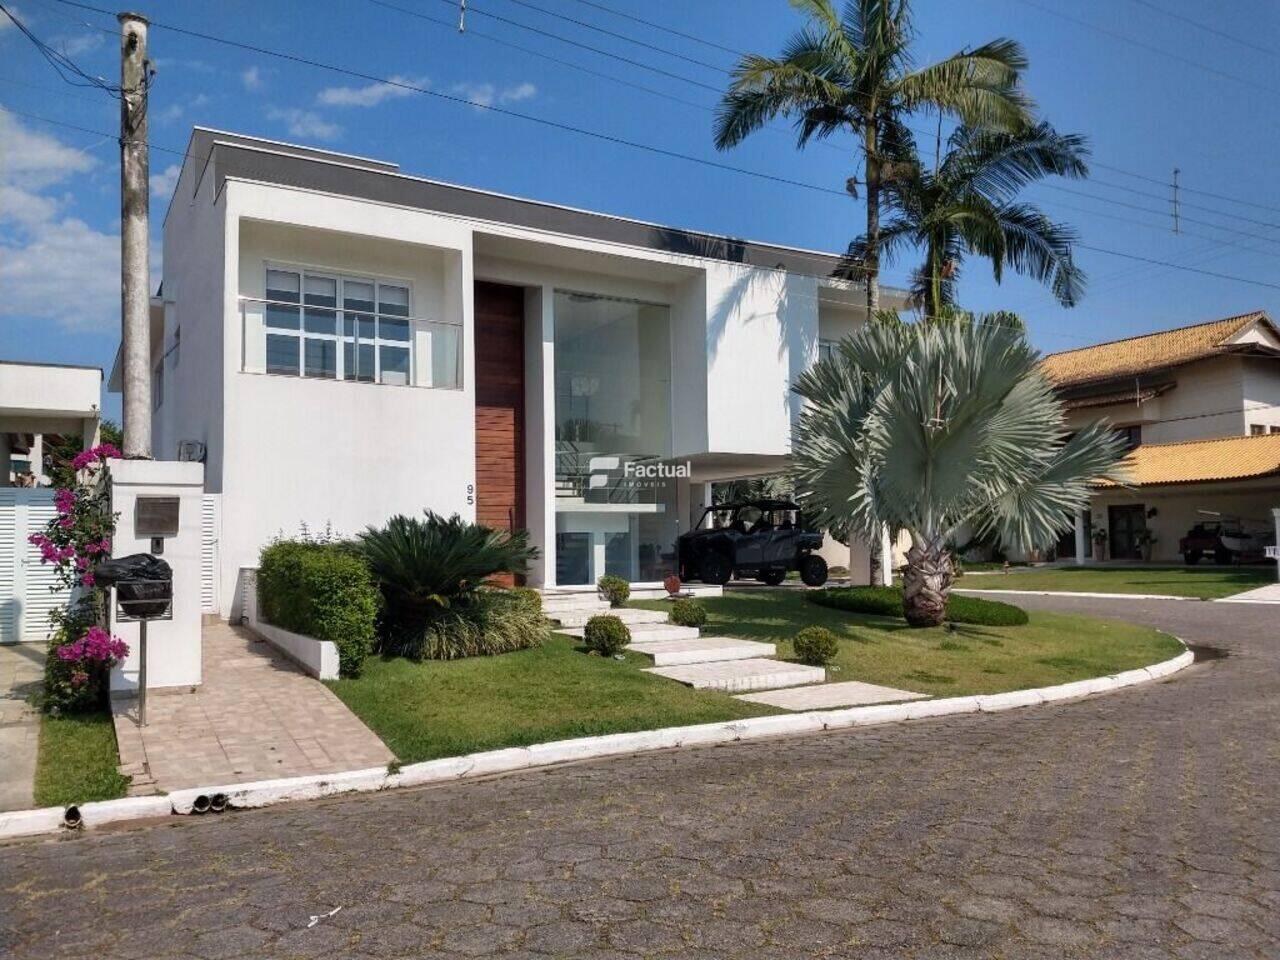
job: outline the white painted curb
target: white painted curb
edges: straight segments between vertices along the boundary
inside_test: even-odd
[[[994,588],[965,588],[953,587],[952,592],[967,594],[994,595],[1002,594],[1015,595],[1046,596],[1106,599],[1147,600],[1169,600],[1202,602],[1201,598],[1171,595],[1130,593],[1082,592],[1047,590],[1030,590]]]
[[[1048,687],[991,695],[958,697],[751,718],[736,721],[595,736],[485,752],[406,765],[395,771],[381,767],[330,774],[186,789],[165,796],[140,797],[85,804],[79,808],[85,827],[170,814],[192,814],[197,802],[221,795],[228,808],[254,808],[295,801],[452,781],[578,761],[661,750],[804,734],[975,712],[993,712],[1083,697],[1161,679],[1190,665],[1194,658],[1188,649],[1177,657],[1154,665],[1113,675]],[[63,831],[64,809],[54,807],[0,814],[0,840]]]

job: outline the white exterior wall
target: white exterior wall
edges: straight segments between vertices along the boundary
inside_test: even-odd
[[[1245,411],[1245,423],[1244,432],[1249,433],[1252,425],[1256,424],[1265,426],[1269,432],[1280,432],[1280,359],[1270,358],[1245,358],[1243,368],[1243,388]]]
[[[1147,444],[1243,435],[1248,433],[1245,414],[1245,367],[1243,357],[1220,357],[1189,364],[1172,372],[1171,377],[1176,379],[1176,386],[1159,396],[1140,404],[1124,403],[1072,411],[1068,416],[1068,428],[1076,429],[1093,420],[1105,418],[1117,426],[1143,424],[1142,443]],[[1280,384],[1280,369],[1275,375]]]
[[[395,514],[418,515],[425,509],[474,519],[474,502],[468,503],[467,487],[474,485],[474,358],[470,232],[455,222],[409,210],[257,184],[228,182],[225,193],[227,294],[224,304],[225,461],[222,466],[223,522],[220,548],[222,613],[231,612],[239,568],[256,566],[260,550],[274,535],[296,536],[303,522],[315,533],[330,525],[341,534],[352,535]],[[330,381],[244,372],[240,362],[244,350],[238,296],[262,296],[268,259],[411,280],[412,316],[463,321],[463,387],[457,390]]]

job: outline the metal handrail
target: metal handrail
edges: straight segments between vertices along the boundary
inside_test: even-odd
[[[298,302],[273,300],[266,298],[243,295],[238,295],[238,300],[242,303],[257,303],[265,305],[353,314],[359,316],[372,316],[417,322],[462,327],[462,320],[438,319],[422,316],[404,316],[379,312],[377,309],[369,310],[361,310],[338,305],[332,307]]]

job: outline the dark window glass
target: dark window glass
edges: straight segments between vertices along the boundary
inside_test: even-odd
[[[407,342],[410,338],[410,327],[409,320],[393,319],[384,316],[379,318],[379,335],[381,339]]]
[[[268,334],[266,338],[266,368],[268,373],[297,375],[299,371],[299,341],[297,337]]]
[[[381,284],[378,287],[379,313],[394,316],[409,317],[409,292],[407,287]]]
[[[409,352],[407,348],[382,346],[380,355],[381,365],[381,383],[404,385],[409,383]]]
[[[337,341],[329,340],[307,339],[305,343],[305,376],[336,379],[336,355]]]

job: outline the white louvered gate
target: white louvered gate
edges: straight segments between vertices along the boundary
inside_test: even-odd
[[[48,613],[53,609],[66,603],[68,591],[58,586],[52,565],[41,564],[40,552],[26,541],[30,533],[42,531],[56,513],[52,491],[47,489],[0,488],[0,642],[43,641],[49,637]]]
[[[216,494],[205,494],[202,499],[201,526],[201,608],[203,613],[217,613],[219,600],[219,563],[218,554],[220,534],[220,496]]]

